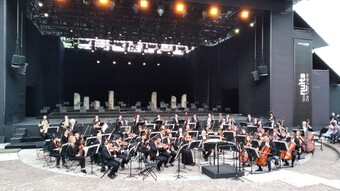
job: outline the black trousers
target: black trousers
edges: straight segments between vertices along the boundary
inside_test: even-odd
[[[166,162],[170,162],[170,163],[174,162],[176,154],[177,153],[173,151],[167,152],[169,151],[162,151],[160,154],[166,158],[167,158],[165,165],[166,164],[168,163]]]
[[[166,164],[168,159],[165,157],[161,155],[157,156],[156,156],[152,159],[156,160],[160,160],[159,161],[157,164],[157,169],[161,169],[159,168],[163,165],[161,164]]]
[[[60,163],[60,159],[62,159],[62,164],[65,164],[65,155],[56,153],[51,152],[53,153],[48,154],[52,157],[55,157],[56,159],[56,164],[59,165]]]
[[[110,169],[111,167],[110,173],[107,175],[111,176],[115,174],[118,170],[120,165],[120,162],[115,160],[110,160],[105,163],[107,164]]]
[[[82,169],[85,168],[85,157],[81,156],[77,157],[74,157],[70,158],[71,161],[75,160],[79,161],[79,163]]]

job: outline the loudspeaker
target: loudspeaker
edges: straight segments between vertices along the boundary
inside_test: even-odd
[[[26,61],[26,60],[25,56],[21,55],[13,55],[12,60],[12,67],[16,68],[17,67],[21,67],[25,65]]]
[[[256,71],[252,71],[251,73],[254,81],[258,81],[259,80],[259,76],[258,71],[254,70]]]
[[[258,75],[261,76],[267,76],[268,75],[268,71],[267,66],[257,66]]]
[[[19,75],[23,75],[23,77],[26,73],[26,71],[28,64],[29,63],[25,63],[23,66],[15,68],[16,69],[16,73]]]

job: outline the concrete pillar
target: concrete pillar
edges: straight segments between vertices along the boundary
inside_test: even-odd
[[[81,97],[79,93],[74,93],[74,110],[80,110],[80,107]]]
[[[114,91],[109,91],[108,94],[108,109],[114,109]]]

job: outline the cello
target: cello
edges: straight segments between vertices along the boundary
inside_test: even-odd
[[[290,160],[292,159],[292,155],[293,149],[294,151],[296,146],[295,142],[290,142],[288,146],[288,150],[286,151],[282,151],[280,154],[280,158],[284,160]]]
[[[259,153],[260,157],[255,160],[257,161],[255,161],[257,165],[261,166],[265,166],[267,163],[267,159],[268,155],[272,152],[271,151],[269,146],[264,146]]]

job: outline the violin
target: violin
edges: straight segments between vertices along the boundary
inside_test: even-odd
[[[84,146],[84,139],[82,138],[80,138],[80,140],[78,148],[78,156],[83,156],[84,154],[84,148],[83,150]]]

